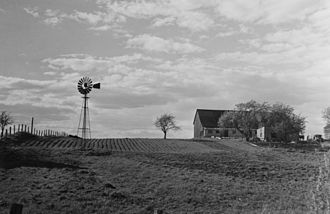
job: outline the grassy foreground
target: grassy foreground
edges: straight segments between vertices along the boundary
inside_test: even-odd
[[[263,148],[251,146],[244,142],[231,140],[213,141],[194,141],[184,140],[180,152],[136,152],[132,149],[128,152],[94,148],[47,148],[40,146],[27,146],[23,144],[11,144],[11,146],[0,146],[0,213],[8,213],[11,202],[24,204],[23,213],[153,213],[156,209],[166,213],[316,213],[326,209],[325,205],[326,178],[321,177],[326,153],[299,150],[290,152],[286,149]],[[194,148],[198,148],[197,143],[203,148],[202,152],[189,148],[186,153],[183,148],[187,147],[187,142],[192,144]],[[174,145],[180,145],[179,141]]]

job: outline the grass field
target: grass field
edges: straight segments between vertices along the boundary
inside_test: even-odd
[[[164,213],[322,213],[328,209],[328,153],[301,150],[289,151],[285,149],[256,147],[240,140],[199,141],[193,140],[130,139],[95,139],[88,142],[82,142],[78,139],[70,138],[40,138],[32,137],[27,140],[20,138],[8,140],[0,145],[0,213],[8,213],[10,204],[16,202],[24,205],[23,213],[150,213],[160,209]]]

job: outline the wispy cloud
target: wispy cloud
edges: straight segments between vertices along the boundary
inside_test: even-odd
[[[195,2],[190,3],[183,1],[178,2],[174,1],[102,1],[97,1],[101,9],[98,11],[90,12],[86,12],[75,10],[70,13],[66,13],[55,11],[48,9],[43,12],[44,16],[43,19],[50,20],[54,20],[69,19],[92,25],[90,29],[103,30],[111,29],[105,26],[126,22],[127,18],[142,19],[153,19],[153,23],[152,26],[157,27],[169,25],[175,25],[179,27],[185,28],[195,32],[208,30],[215,25],[214,19],[200,9],[211,4],[205,3],[202,4]],[[40,10],[36,9],[29,9],[25,11],[37,18],[41,17],[39,16]],[[55,21],[45,21],[45,23],[50,23],[54,25]]]
[[[185,53],[183,54],[191,53],[202,52],[203,50],[204,49],[188,42],[180,43],[181,42],[176,42],[172,40],[168,40],[155,36],[144,34],[143,34],[130,39],[127,42],[127,47],[132,48],[138,48],[149,51],[153,51],[169,53]]]
[[[32,8],[23,8],[25,12],[31,15],[36,18],[39,18],[40,16],[39,11],[38,13],[38,8],[36,7]]]
[[[305,19],[310,14],[321,8],[324,5],[325,1],[317,1],[317,3],[312,0],[293,0],[289,2],[280,2],[272,0],[252,1],[247,2],[243,0],[225,0],[218,2],[217,11],[220,15],[225,17],[231,19],[244,22],[253,22],[261,24],[275,24],[286,23],[294,21],[301,21]]]
[[[159,62],[162,60],[155,58],[149,57],[141,54],[137,54],[127,55],[112,57],[99,57],[93,56],[86,54],[65,54],[67,55],[62,55],[58,57],[52,58],[47,58],[42,60],[43,63],[46,63],[49,68],[56,70],[61,70],[84,71],[91,71],[93,70],[100,71],[103,73],[107,73],[111,69],[119,65],[131,64],[140,63],[144,61],[151,62]]]
[[[52,17],[50,18],[44,19],[43,21],[46,25],[55,26],[60,23],[62,22],[62,18],[56,17]]]

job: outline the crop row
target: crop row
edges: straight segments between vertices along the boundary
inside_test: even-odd
[[[110,151],[133,152],[159,152],[163,153],[174,152],[198,152],[214,150],[209,147],[192,141],[174,140],[153,139],[131,138],[122,138],[94,139],[84,140],[80,139],[68,138],[41,138],[24,142],[22,145],[29,147],[55,148],[70,149],[82,149],[101,150]]]

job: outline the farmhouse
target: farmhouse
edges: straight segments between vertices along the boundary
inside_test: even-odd
[[[194,138],[215,137],[227,137],[238,138],[243,137],[241,133],[234,128],[230,127],[226,128],[219,128],[218,125],[218,120],[222,115],[224,113],[229,111],[231,110],[215,110],[201,109],[197,109],[195,115],[193,123],[194,127]]]

